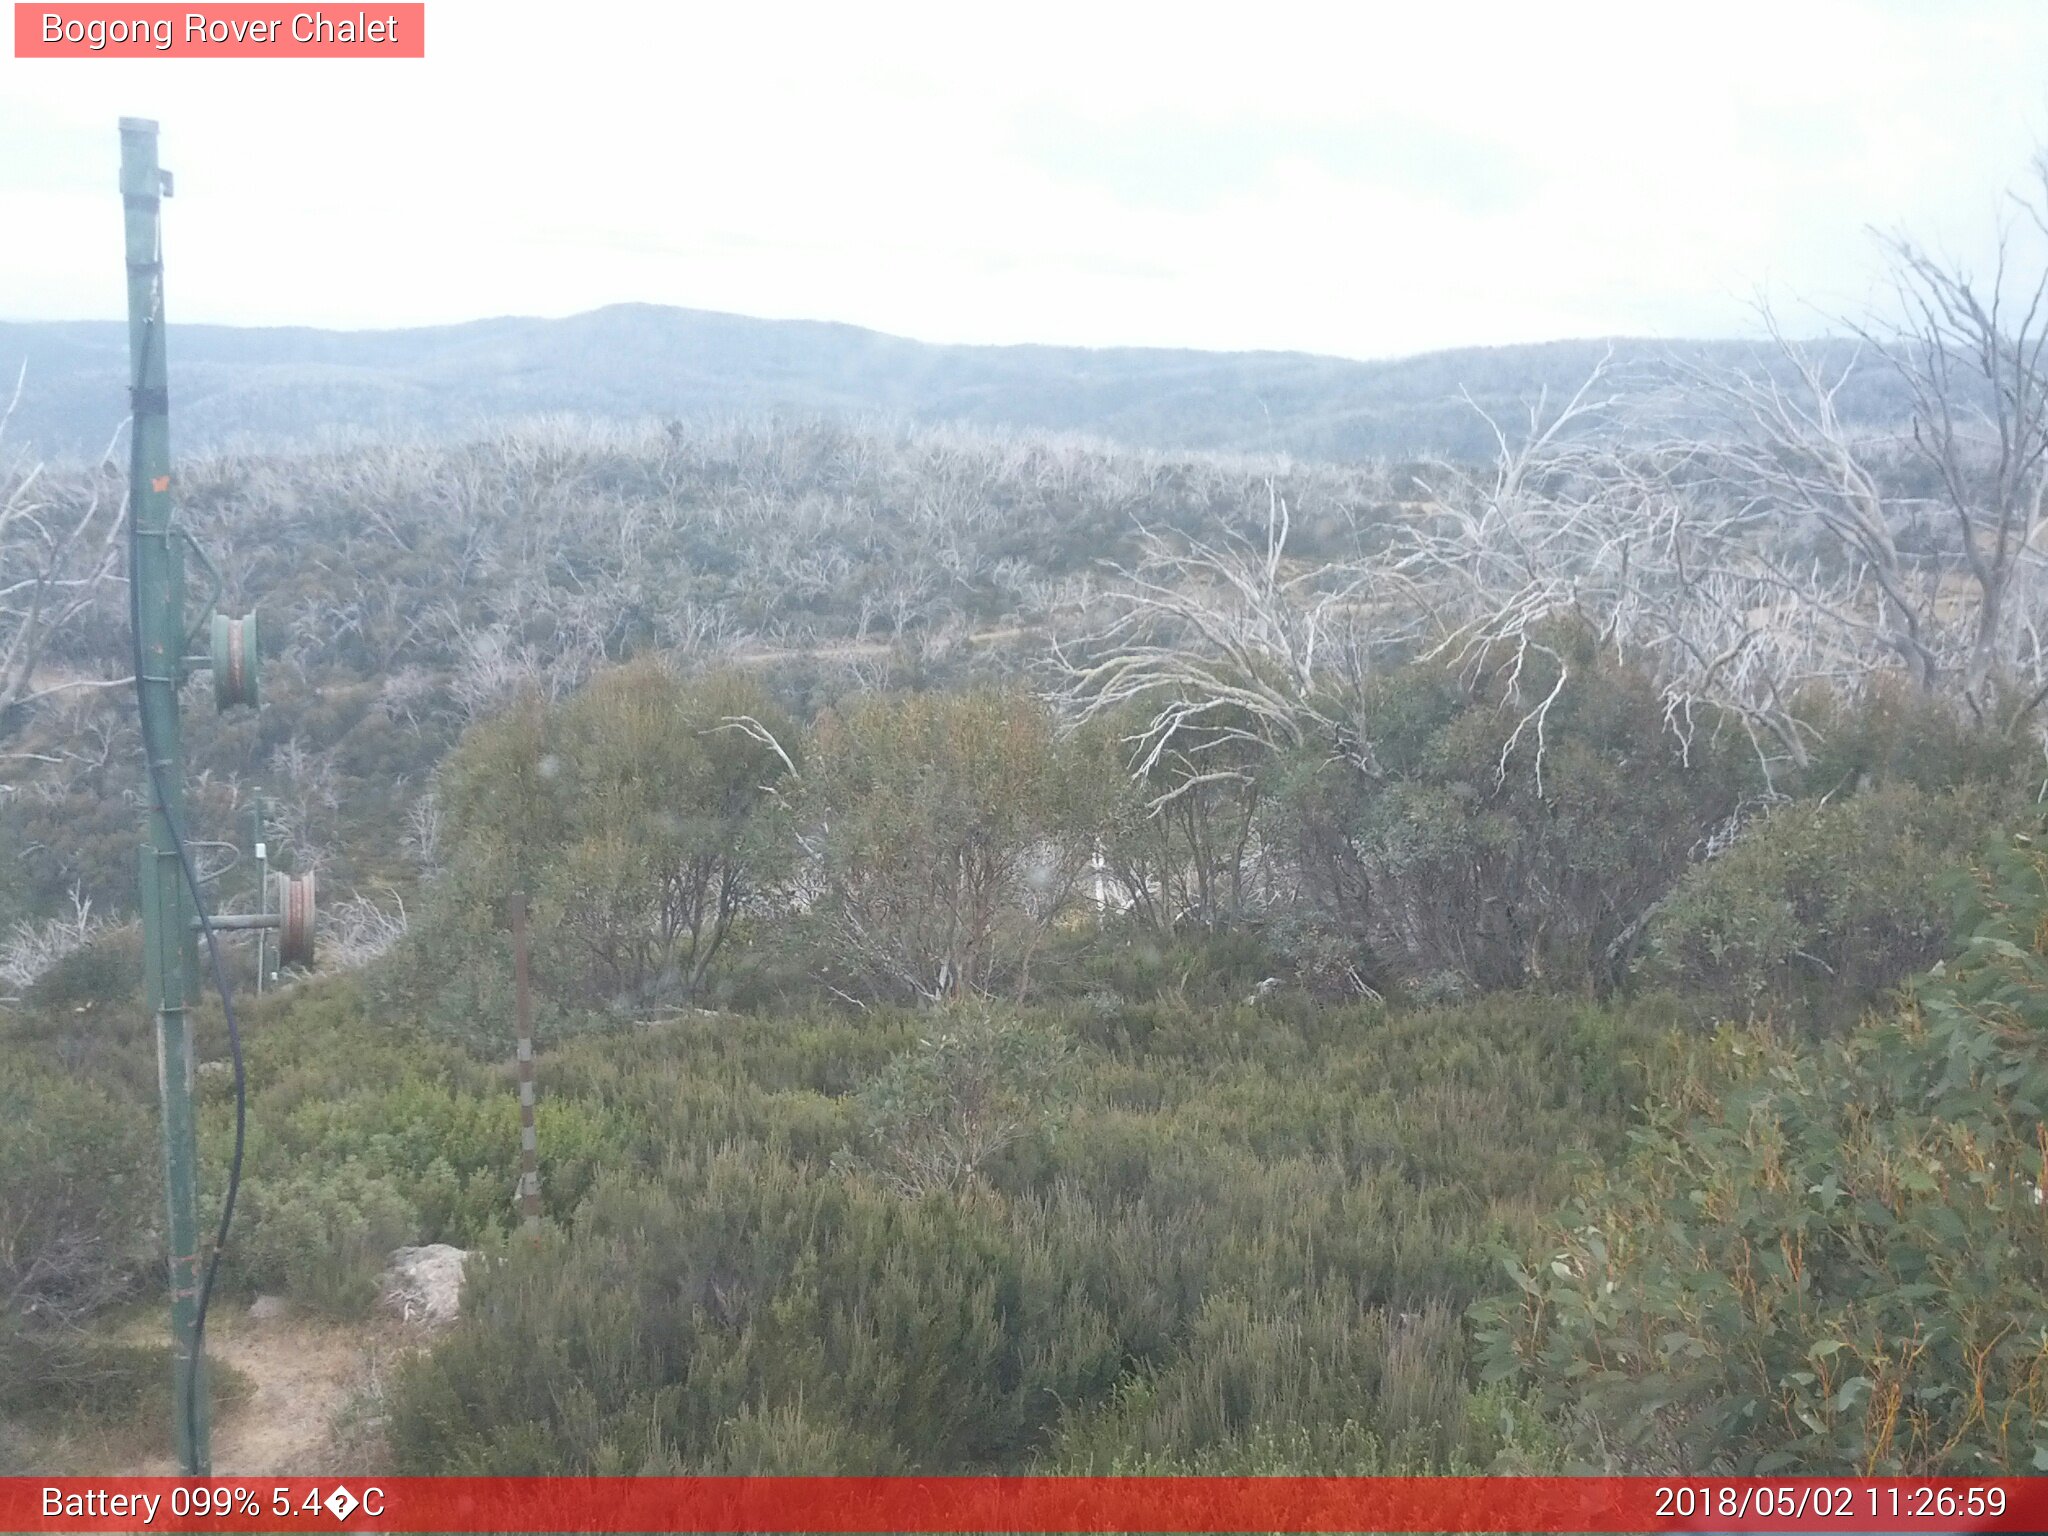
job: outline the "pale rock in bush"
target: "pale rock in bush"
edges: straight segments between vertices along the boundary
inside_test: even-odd
[[[379,1285],[383,1305],[405,1321],[437,1326],[453,1322],[459,1316],[464,1270],[469,1252],[451,1245],[438,1243],[395,1249]]]

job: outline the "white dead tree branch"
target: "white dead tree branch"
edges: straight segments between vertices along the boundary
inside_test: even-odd
[[[1631,615],[1642,570],[1629,568],[1629,543],[1641,524],[1640,507],[1620,515],[1605,485],[1603,454],[1588,442],[1587,431],[1612,409],[1610,351],[1562,406],[1552,409],[1546,392],[1528,407],[1527,428],[1516,435],[1466,397],[1489,427],[1498,449],[1490,476],[1475,475],[1444,463],[1431,472],[1435,484],[1417,481],[1426,498],[1421,516],[1400,531],[1386,555],[1390,587],[1421,638],[1420,655],[1474,671],[1504,660],[1503,700],[1522,710],[1500,752],[1495,778],[1502,779],[1525,736],[1531,740],[1533,771],[1541,793],[1548,715],[1570,676],[1566,660],[1544,638],[1546,626],[1566,614],[1585,620],[1594,609],[1610,609],[1603,636]],[[1534,655],[1549,657],[1557,674],[1544,692],[1525,697],[1522,678]]]
[[[1716,422],[1713,430],[1646,439],[1642,430],[1566,439],[1537,425],[1520,448],[1498,433],[1502,460],[1490,484],[1450,474],[1398,559],[1416,603],[1442,635],[1437,653],[1462,658],[1521,652],[1544,622],[1569,613],[1659,679],[1672,729],[1687,743],[1704,716],[1740,721],[1766,765],[1806,762],[1814,735],[1804,712],[1816,697],[1852,693],[1888,673],[1988,724],[2034,730],[2048,694],[2048,577],[2040,544],[2048,477],[2048,249],[2022,274],[2010,230],[1982,284],[1901,239],[1887,242],[1896,280],[1896,317],[1852,327],[1863,345],[1851,353],[1800,346],[1763,310],[1769,344],[1749,368],[1682,367],[1674,414]],[[1881,368],[1903,383],[1909,420],[1870,425],[1845,406],[1845,395]],[[2021,205],[2034,232],[2048,237],[2048,165],[2038,194]]]
[[[1714,609],[1722,648],[1705,647],[1701,661],[1748,685],[1752,717],[1767,712],[1790,734],[1789,697],[1805,683],[1852,691],[1883,672],[1901,675],[1926,696],[1952,703],[1968,718],[2006,730],[2036,730],[2048,690],[2048,658],[2040,639],[2048,617],[2048,576],[2040,546],[2048,470],[2048,158],[2040,159],[2032,194],[2014,199],[2019,218],[2000,232],[1991,272],[1981,279],[1898,236],[1884,241],[1893,279],[1892,314],[1850,326],[1862,347],[1844,361],[1823,367],[1820,353],[1788,339],[1767,308],[1762,312],[1770,347],[1754,368],[1729,371],[1688,370],[1682,385],[1721,418],[1721,432],[1666,452],[1656,468],[1661,494],[1723,516],[1729,533],[1695,549],[1696,608]],[[1863,426],[1844,405],[1845,393],[1879,370],[1903,386],[1907,420]]]
[[[1208,783],[1247,778],[1239,743],[1292,749],[1317,741],[1370,774],[1374,758],[1347,711],[1347,693],[1385,651],[1440,661],[1497,691],[1511,716],[1495,775],[1525,760],[1542,790],[1550,713],[1571,679],[1567,658],[1554,642],[1569,625],[1651,674],[1663,691],[1667,723],[1686,752],[1703,726],[1732,719],[1747,731],[1765,766],[1806,760],[1813,739],[1798,703],[1809,688],[1848,689],[1870,668],[1878,623],[1869,578],[1848,561],[1819,559],[1770,488],[1732,473],[1728,443],[1643,440],[1642,423],[1619,421],[1608,359],[1559,403],[1540,397],[1514,429],[1488,416],[1497,461],[1484,472],[1437,464],[1382,552],[1315,564],[1289,560],[1287,502],[1271,493],[1264,530],[1202,539],[1147,535],[1142,558],[1092,604],[1109,619],[1057,652],[1070,711],[1081,720],[1139,704],[1143,724],[1132,739],[1134,777],[1169,768],[1153,810]]]
[[[1342,713],[1331,706],[1333,691],[1362,670],[1362,624],[1379,571],[1364,562],[1303,563],[1288,558],[1291,515],[1287,502],[1269,480],[1263,527],[1248,531],[1226,526],[1212,539],[1141,530],[1141,556],[1133,566],[1110,565],[1112,583],[1094,601],[1108,616],[1077,639],[1054,645],[1065,700],[1079,722],[1138,705],[1150,714],[1130,741],[1132,777],[1143,780],[1176,754],[1188,755],[1175,782],[1154,804],[1155,809],[1208,783],[1247,781],[1243,767],[1226,764],[1236,745],[1297,748],[1317,739],[1349,751]]]
[[[390,950],[405,937],[410,923],[401,894],[388,886],[389,907],[357,891],[322,914],[321,958],[324,968],[345,970],[358,968]]]
[[[1830,642],[1832,632],[1853,621],[1855,594],[1816,565],[1795,566],[1781,531],[1782,518],[1769,499],[1712,473],[1709,447],[1681,440],[1636,444],[1616,419],[1604,362],[1554,415],[1538,402],[1520,439],[1495,426],[1500,458],[1490,476],[1471,475],[1446,466],[1433,473],[1422,515],[1401,531],[1388,555],[1402,598],[1429,637],[1419,653],[1465,669],[1495,668],[1507,706],[1521,710],[1496,767],[1500,775],[1525,742],[1540,785],[1547,715],[1566,684],[1569,667],[1546,637],[1571,624],[1653,676],[1663,691],[1666,721],[1687,751],[1704,719],[1738,721],[1766,764],[1805,760],[1811,737],[1793,706],[1809,683],[1844,684],[1860,648]],[[1532,655],[1549,657],[1548,687],[1525,693],[1523,677]]]
[[[94,915],[92,903],[75,884],[70,895],[72,912],[35,923],[20,921],[0,947],[0,981],[17,992],[26,990],[65,957],[90,944],[111,925],[104,919]]]
[[[128,678],[70,678],[56,682],[41,681],[42,672],[73,624],[90,611],[108,588],[117,582],[122,514],[118,499],[109,495],[112,439],[97,469],[56,482],[43,465],[17,455],[0,464],[0,721],[17,707],[66,691],[124,686]],[[25,364],[0,419],[0,442],[20,400],[26,372]]]
[[[441,863],[441,846],[444,816],[438,794],[430,788],[413,801],[408,809],[407,828],[404,838],[405,847],[424,875],[430,878],[440,871]]]
[[[769,729],[753,716],[730,716],[722,719],[719,725],[710,729],[717,732],[734,731],[773,752],[793,779],[798,776],[796,765],[782,743]]]

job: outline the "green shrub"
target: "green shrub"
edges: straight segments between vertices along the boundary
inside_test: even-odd
[[[1254,994],[1262,982],[1287,972],[1288,962],[1257,928],[1160,932],[1148,922],[1116,918],[1078,935],[1062,935],[1040,972],[1045,978],[1039,994],[1075,999],[1097,1009],[1112,1009],[1121,1004],[1166,1001],[1197,1007],[1237,1003]]]
[[[1417,662],[1373,681],[1351,718],[1365,769],[1320,747],[1288,765],[1272,799],[1266,837],[1284,855],[1295,889],[1273,929],[1309,982],[1334,993],[1418,987],[1433,1002],[1528,984],[1602,992],[1618,982],[1638,922],[1683,873],[1697,845],[1737,805],[1754,770],[1730,739],[1702,732],[1685,744],[1670,730],[1659,690],[1647,676],[1618,664],[1585,634],[1552,635],[1554,649],[1467,670]]]
[[[1823,803],[1797,802],[1777,807],[1748,826],[1724,853],[1688,871],[1650,925],[1640,972],[1647,981],[1687,995],[1699,1010],[1737,1018],[1777,1014],[1799,1023],[1846,1023],[1884,991],[1934,962],[1948,947],[1950,927],[1946,889],[1997,814],[1992,797],[1975,790],[1926,791],[1903,783]]]
[[[611,669],[564,703],[546,706],[533,699],[468,731],[439,774],[447,867],[431,889],[421,922],[386,980],[390,996],[484,1050],[493,1024],[510,1017],[509,945],[503,933],[507,892],[529,892],[535,979],[550,1037],[571,1025],[708,995],[732,931],[784,877],[795,846],[778,786],[800,744],[795,730],[752,676],[724,672],[685,680],[652,661]]]
[[[35,980],[22,1001],[27,1009],[47,1014],[100,1012],[134,1005],[139,1001],[142,973],[142,949],[140,925],[126,925],[99,933],[93,940],[63,957]]]
[[[169,1346],[112,1342],[73,1332],[37,1336],[13,1317],[0,1316],[0,1413],[39,1424],[73,1415],[103,1423],[136,1413],[138,1404],[159,1400],[173,1376]]]
[[[153,1122],[146,1113],[90,1084],[17,1040],[0,1045],[0,1416],[117,1402],[132,1376],[133,1357],[104,1346],[85,1332],[109,1306],[124,1299],[160,1261],[161,1209]]]
[[[845,989],[865,996],[933,1002],[1029,989],[1033,964],[1060,920],[1078,905],[1114,780],[1112,764],[1091,743],[1061,740],[1046,709],[1030,695],[1014,690],[860,697],[820,716],[812,732],[800,802],[805,817],[822,829],[816,878],[822,888],[808,924],[822,969]]]
[[[369,1172],[350,1160],[324,1170],[308,1168],[280,1180],[256,1178],[244,1182],[233,1240],[223,1260],[224,1280],[248,1290],[283,1294],[311,1310],[342,1317],[363,1316],[376,1300],[378,1279],[392,1250],[417,1241],[420,1215],[393,1180]]]
[[[1069,1059],[1065,1038],[1049,1029],[982,1011],[960,1010],[935,1022],[912,1049],[898,1056],[855,1095],[855,1116],[866,1164],[910,1196],[979,1187],[994,1175],[998,1161],[1018,1143],[1048,1132],[1065,1103]]]
[[[472,1244],[508,1221],[518,1160],[519,1108],[509,1065],[495,1069],[478,1064],[449,1044],[366,1016],[363,991],[353,979],[335,978],[294,989],[250,1009],[244,1028],[250,1100],[246,1189],[282,1189],[306,1174],[323,1181],[334,1169],[354,1169],[352,1177],[397,1193],[412,1212],[413,1240]],[[587,1182],[590,1163],[604,1155],[605,1135],[591,1124],[591,1108],[543,1100],[540,1111],[543,1133],[561,1156],[549,1165],[566,1213]],[[202,1079],[202,1161],[213,1170],[225,1165],[232,1141],[232,1095],[226,1074]]]
[[[0,1051],[0,1312],[30,1337],[77,1326],[123,1296],[158,1249],[155,1128],[147,1114],[18,1047]]]
[[[1652,1043],[1618,1015],[1552,998],[1498,997],[1457,1010],[1389,1016],[1382,1008],[1191,1007],[1170,997],[1142,1005],[1031,1010],[1011,1018],[882,1011],[778,1020],[692,1016],[632,1036],[581,1038],[542,1062],[544,1095],[601,1108],[620,1138],[571,1223],[478,1267],[466,1318],[393,1386],[393,1441],[412,1472],[638,1470],[855,1472],[1142,1468],[1443,1470],[1536,1455],[1511,1394],[1471,1392],[1456,1314],[1489,1287],[1496,1252],[1569,1192],[1557,1158],[1531,1148],[1610,1147],[1642,1083],[1635,1061]],[[1021,1119],[1029,1128],[972,1178],[910,1179],[897,1154]]]
[[[803,1177],[787,1164],[737,1152],[666,1170],[660,1186],[615,1179],[594,1190],[568,1247],[516,1244],[475,1283],[464,1321],[428,1362],[403,1375],[394,1397],[393,1435],[404,1469],[639,1471],[678,1454],[686,1466],[733,1453],[734,1420],[801,1407],[827,1448],[857,1442],[878,1458],[865,1471],[974,1465],[1017,1453],[1029,1410],[1081,1392],[1115,1365],[1101,1336],[1040,1340],[1042,1354],[1026,1354],[1017,1278],[997,1207],[942,1198],[907,1201],[857,1180]]]
[[[36,979],[16,1007],[0,1013],[9,1043],[0,1049],[17,1052],[25,1048],[75,1078],[92,1083],[123,1103],[136,1102],[139,1114],[155,1098],[157,1082],[153,1016],[141,1006],[142,949],[139,923],[101,931],[90,943],[70,953]]]
[[[1390,1317],[1384,1310],[1360,1311],[1347,1294],[1327,1291],[1289,1298],[1280,1312],[1261,1308],[1239,1293],[1209,1297],[1195,1326],[1198,1346],[1163,1369],[1126,1379],[1105,1403],[1080,1408],[1062,1420],[1046,1463],[1069,1475],[1270,1475],[1315,1472],[1345,1476],[1458,1475],[1535,1470],[1555,1459],[1551,1438],[1534,1412],[1502,1391],[1474,1393],[1465,1372],[1466,1335],[1457,1318],[1439,1302]]]
[[[1999,699],[1982,722],[1961,716],[1954,700],[1915,688],[1902,677],[1879,676],[1853,698],[1815,700],[1801,706],[1815,732],[1811,761],[1797,783],[1783,786],[1788,792],[1811,798],[1832,798],[1865,789],[1905,784],[1931,794],[1961,788],[1993,793],[2014,792],[2031,800],[2042,786],[2042,760],[2039,742],[2027,731],[2004,728],[2015,718],[2016,698]]]
[[[1793,1050],[1757,1034],[1719,1036],[1704,1066],[1662,1094],[1628,1161],[1611,1177],[1597,1176],[1528,1263],[1510,1266],[1519,1293],[1479,1308],[1485,1369],[1494,1379],[1524,1378],[1638,1469],[1814,1474],[2009,1475],[2048,1469],[2048,1233],[2041,1216],[2043,1106],[2048,1106],[2048,854],[2026,839],[1994,855],[1977,875],[1960,956],[1922,983],[1894,1016],[1871,1020],[1846,1040]]]
[[[1150,730],[1158,702],[1145,698],[1093,718],[1074,734],[1069,749],[1090,762],[1098,788],[1095,799],[1100,872],[1127,905],[1130,920],[1158,937],[1195,931],[1223,932],[1246,921],[1256,910],[1255,832],[1265,786],[1266,755],[1258,745],[1257,722],[1241,709],[1212,709],[1156,735]]]

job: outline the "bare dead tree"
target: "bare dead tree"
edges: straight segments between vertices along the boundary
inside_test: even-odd
[[[0,722],[19,707],[62,692],[126,685],[128,678],[70,678],[48,683],[41,675],[75,622],[88,613],[119,577],[119,538],[123,525],[120,501],[109,495],[112,440],[96,471],[57,484],[44,465],[17,454],[0,463]],[[25,364],[0,420],[0,444],[21,397],[26,371]]]
[[[441,865],[441,848],[444,816],[437,792],[430,788],[411,803],[407,815],[407,828],[404,839],[405,848],[424,875],[430,878],[439,872]]]
[[[1130,741],[1133,778],[1149,778],[1173,753],[1193,753],[1186,772],[1153,803],[1153,810],[1211,783],[1249,783],[1243,764],[1223,761],[1232,745],[1298,748],[1316,738],[1344,751],[1346,724],[1332,702],[1333,688],[1362,674],[1366,615],[1386,573],[1363,560],[1304,564],[1289,559],[1292,520],[1287,502],[1269,480],[1262,528],[1224,527],[1212,539],[1142,530],[1142,553],[1135,565],[1110,565],[1111,585],[1094,602],[1108,617],[1074,640],[1056,643],[1053,657],[1071,715],[1083,722],[1137,705],[1147,712],[1146,722]]]
[[[552,700],[574,689],[601,660],[601,653],[580,646],[549,654],[516,639],[507,625],[500,624],[459,634],[457,642],[458,661],[448,689],[464,719],[472,721],[491,714],[528,690]]]
[[[1497,465],[1485,475],[1440,465],[1419,487],[1426,497],[1387,554],[1404,607],[1424,638],[1419,654],[1501,677],[1506,702],[1523,710],[1502,744],[1497,777],[1522,750],[1541,785],[1549,709],[1569,684],[1569,666],[1550,641],[1561,624],[1577,627],[1654,677],[1663,692],[1666,720],[1685,752],[1704,723],[1733,719],[1748,733],[1768,774],[1779,761],[1804,762],[1812,737],[1795,704],[1810,684],[1847,687],[1865,661],[1868,645],[1841,629],[1856,602],[1840,577],[1812,565],[1795,568],[1778,509],[1753,489],[1744,494],[1711,467],[1709,446],[1680,439],[1642,441],[1640,421],[1619,421],[1604,360],[1573,395],[1553,410],[1539,398],[1522,429],[1511,433],[1488,417],[1498,445]],[[1540,695],[1524,695],[1523,671],[1536,654],[1550,658],[1549,685]]]
[[[321,961],[326,969],[355,970],[387,952],[405,937],[410,924],[401,893],[388,886],[389,907],[358,891],[336,903],[322,917]]]
[[[0,945],[0,983],[18,991],[25,990],[66,956],[90,944],[111,926],[106,919],[94,915],[92,900],[75,883],[70,893],[71,911],[39,922],[19,922]]]
[[[1983,282],[1899,237],[1886,240],[1895,282],[1896,314],[1850,325],[1863,345],[1846,359],[1794,342],[1763,308],[1768,343],[1749,368],[1682,367],[1674,414],[1714,425],[1665,435],[1607,433],[1571,440],[1535,419],[1520,444],[1499,433],[1500,465],[1490,485],[1451,475],[1402,551],[1400,570],[1452,656],[1471,657],[1529,645],[1544,621],[1568,612],[1659,676],[1673,728],[1687,741],[1703,714],[1741,721],[1766,764],[1805,762],[1813,736],[1801,700],[1853,692],[1889,672],[2001,729],[2036,729],[2048,692],[2048,582],[2039,545],[2048,480],[2048,251],[2023,264],[2010,227]],[[1908,420],[1871,426],[1843,407],[1844,393],[1883,367],[1904,385]],[[2048,237],[2048,161],[2034,195],[2017,203],[2031,232]],[[1584,390],[1553,426],[1579,413]]]
[[[321,752],[310,747],[304,738],[295,734],[270,754],[274,793],[268,803],[272,843],[291,856],[292,866],[302,871],[319,869],[325,864],[340,803],[336,766],[331,752]]]
[[[1898,235],[1884,239],[1893,284],[1893,313],[1850,325],[1863,349],[1833,369],[1785,334],[1768,308],[1762,313],[1771,346],[1755,368],[1716,373],[1692,369],[1685,386],[1718,410],[1724,430],[1666,458],[1665,492],[1735,510],[1746,525],[1740,548],[1725,550],[1711,572],[1723,602],[1745,605],[1753,630],[1768,630],[1781,692],[1809,677],[1852,688],[1879,672],[1901,673],[1926,695],[1951,701],[1970,719],[2006,730],[2038,730],[2048,687],[2042,628],[2048,620],[2048,578],[2040,545],[2048,480],[2048,245],[2048,155],[2036,160],[2032,191],[2014,198],[2015,219],[2000,230],[1990,273],[1980,278]],[[1841,404],[1845,389],[1876,367],[1903,385],[1908,419],[1895,425],[1859,426]],[[1806,665],[1787,667],[1790,651]]]
[[[1643,527],[1643,508],[1613,494],[1602,453],[1586,439],[1587,429],[1613,407],[1610,352],[1562,405],[1552,409],[1546,392],[1529,405],[1526,427],[1514,433],[1466,397],[1496,439],[1497,457],[1490,474],[1479,475],[1442,463],[1415,486],[1427,497],[1417,518],[1399,531],[1386,556],[1397,608],[1409,614],[1423,657],[1465,667],[1487,666],[1505,652],[1504,700],[1525,708],[1501,748],[1497,778],[1527,736],[1540,791],[1548,713],[1569,679],[1569,666],[1543,636],[1557,618],[1604,608],[1603,636],[1616,638],[1641,605],[1642,564],[1629,565],[1631,540]],[[1522,674],[1533,653],[1556,662],[1553,684],[1537,698],[1523,697]]]

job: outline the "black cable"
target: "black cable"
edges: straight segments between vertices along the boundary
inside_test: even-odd
[[[131,469],[128,514],[131,639],[143,754],[157,808],[162,811],[186,882],[191,891],[208,954],[212,979],[221,999],[230,1046],[235,1092],[235,1137],[224,1202],[215,1242],[199,1289],[191,1357],[186,1368],[184,1385],[188,1423],[198,1423],[198,1385],[208,1311],[223,1249],[228,1241],[244,1160],[246,1125],[246,1077],[239,1032],[219,945],[184,831],[173,813],[151,731],[144,687],[145,656],[141,633],[141,598],[138,578],[140,535],[136,520],[138,487],[141,483],[139,420],[131,420]],[[154,311],[145,322],[142,351],[131,393],[139,395],[161,324],[159,287]],[[160,233],[156,265],[161,283]],[[182,656],[171,658],[172,667],[182,666]]]

